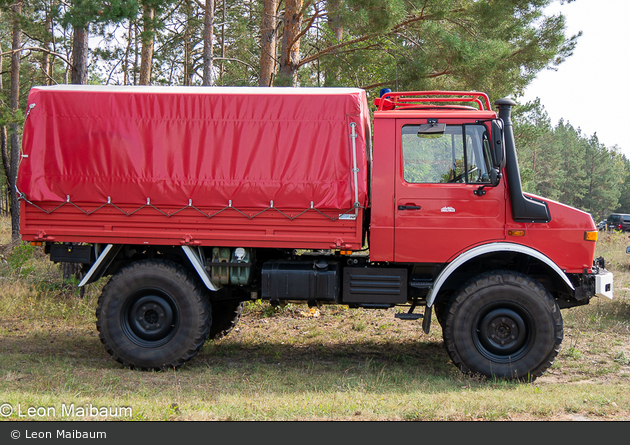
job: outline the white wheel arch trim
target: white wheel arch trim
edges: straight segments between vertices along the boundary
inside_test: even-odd
[[[200,258],[193,250],[190,246],[185,246],[185,244],[182,248],[188,258],[201,279],[208,289],[212,291],[218,291],[220,287],[215,286],[212,282],[211,278],[204,267]]]
[[[474,258],[487,253],[502,252],[514,252],[526,254],[539,260],[547,265],[560,277],[561,277],[570,289],[575,290],[573,285],[563,270],[558,267],[551,259],[538,251],[526,246],[511,243],[499,242],[478,246],[461,254],[448,264],[438,276],[427,297],[427,307],[432,306],[434,301],[442,286],[452,273],[458,269],[461,265]]]

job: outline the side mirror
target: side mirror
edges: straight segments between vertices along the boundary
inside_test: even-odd
[[[500,169],[504,167],[506,163],[505,154],[505,146],[503,128],[503,122],[500,118],[492,121],[492,149],[493,167]]]
[[[490,185],[486,184],[482,185],[476,189],[473,193],[478,196],[483,196],[487,193],[485,189],[488,187],[496,187],[500,182],[502,175],[498,167],[494,167],[490,169]]]

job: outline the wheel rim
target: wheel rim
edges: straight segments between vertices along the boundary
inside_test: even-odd
[[[130,296],[121,314],[121,325],[126,336],[134,343],[139,346],[150,348],[160,347],[172,339],[179,326],[178,310],[174,300],[167,294],[157,289],[143,289]]]
[[[497,303],[487,308],[477,316],[473,325],[473,336],[475,347],[486,358],[497,363],[506,363],[513,362],[521,358],[530,350],[534,341],[532,329],[533,321],[531,315],[521,306],[508,303]]]

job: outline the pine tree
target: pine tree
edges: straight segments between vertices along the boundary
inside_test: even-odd
[[[205,7],[205,13],[203,39],[203,85],[207,86],[211,86],[214,84],[213,65],[213,57],[214,59],[213,48],[214,22],[214,12],[215,4],[214,0],[206,0]]]
[[[583,197],[582,208],[595,216],[602,218],[606,216],[609,212],[618,207],[621,195],[624,176],[624,167],[619,154],[612,150],[608,150],[604,145],[600,143],[596,133],[586,140],[585,151],[585,166],[587,186],[584,198]]]
[[[615,208],[602,210],[602,215],[606,215],[611,212],[626,213],[630,213],[630,160],[624,155],[619,152],[619,149],[616,145],[612,150],[618,155],[616,160],[618,165],[619,177],[621,181],[621,185],[619,187],[620,195],[617,208]]]
[[[98,0],[72,0],[69,7],[62,16],[62,24],[72,26],[73,32],[71,79],[72,84],[86,84],[88,79],[89,51],[88,43],[90,26],[97,23],[101,24],[121,21],[122,19],[135,16],[138,7],[137,0],[112,0],[108,1]]]
[[[263,6],[261,22],[261,38],[260,63],[259,86],[271,86],[272,84],[276,62],[277,52],[277,32],[278,22],[277,17],[279,0],[263,0]]]
[[[10,94],[10,109],[11,113],[14,117],[19,111],[20,87],[20,70],[22,37],[21,18],[23,3],[22,1],[16,1],[11,8],[13,13],[12,22],[12,46],[10,77],[11,81]],[[18,199],[17,193],[15,193],[20,151],[19,144],[19,130],[17,122],[14,120],[10,126],[10,146],[9,169],[8,185],[11,192],[11,206],[12,238],[14,241],[20,239],[19,226],[20,228],[20,203]]]

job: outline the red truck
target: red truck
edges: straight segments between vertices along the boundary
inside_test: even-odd
[[[124,366],[142,369],[176,368],[196,355],[206,340],[224,336],[238,321],[245,301],[263,299],[274,305],[301,303],[310,305],[340,304],[355,308],[404,308],[395,315],[402,320],[422,320],[423,331],[429,333],[432,309],[443,330],[444,345],[454,364],[464,372],[511,379],[532,379],[543,374],[557,356],[564,335],[560,309],[587,304],[594,295],[612,298],[612,276],[602,258],[594,259],[597,230],[590,214],[522,191],[510,114],[515,102],[500,98],[492,111],[488,95],[478,92],[388,92],[374,101],[373,120],[365,91],[351,88],[125,87],[65,85],[33,88],[29,95],[17,189],[21,202],[21,232],[23,240],[44,246],[52,261],[83,264],[82,287],[108,275],[96,312],[98,333],[107,351]]]

